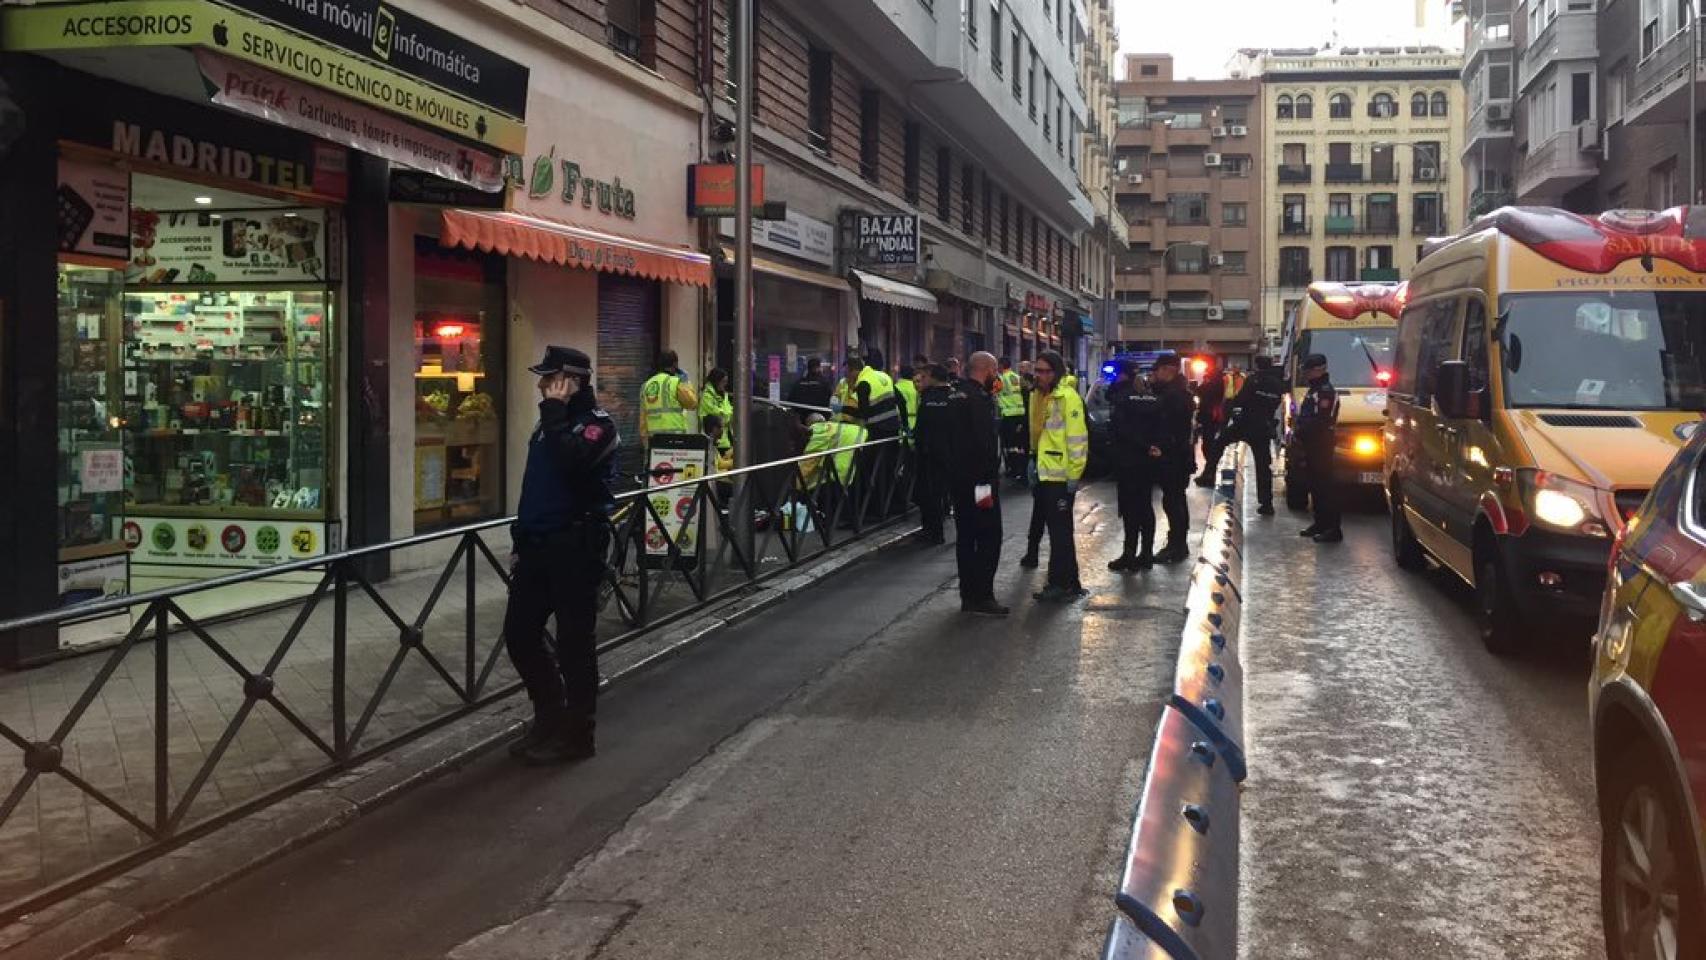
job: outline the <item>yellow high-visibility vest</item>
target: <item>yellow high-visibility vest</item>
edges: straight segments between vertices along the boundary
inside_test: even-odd
[[[834,450],[845,451],[833,455],[834,479],[845,487],[853,482],[855,447],[867,441],[867,431],[857,424],[823,421],[812,425],[810,435],[804,451],[805,455],[824,454]],[[801,462],[801,477],[807,489],[815,489],[830,477],[824,467],[824,456]]]
[[[1017,372],[1010,369],[1001,374],[1002,389],[996,394],[997,409],[1002,417],[1023,417],[1025,408],[1022,380]]]
[[[1040,482],[1060,482],[1077,481],[1082,477],[1088,464],[1089,438],[1083,400],[1063,383],[1042,400],[1040,409],[1033,419],[1033,447],[1036,451],[1037,475]]]
[[[862,369],[857,379],[849,388],[847,398],[844,402],[843,421],[864,425],[868,430],[899,418],[899,410],[895,401],[895,388],[892,380],[887,374],[867,366]],[[868,407],[861,407],[858,392],[859,385],[869,385]]]
[[[918,409],[919,395],[915,383],[907,379],[901,379],[894,382],[894,389],[897,395],[905,402],[905,424],[907,432],[911,433],[915,428]]]
[[[686,433],[689,428],[687,414],[688,407],[683,404],[680,395],[681,377],[661,370],[644,383],[641,398],[643,431],[647,436],[659,433]]]

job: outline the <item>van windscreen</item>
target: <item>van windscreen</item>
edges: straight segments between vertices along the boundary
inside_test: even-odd
[[[1502,308],[1507,319],[1503,333],[1506,398],[1510,407],[1595,408],[1625,410],[1706,410],[1706,292],[1583,292],[1511,295],[1503,298]]]
[[[1389,384],[1396,341],[1396,327],[1356,327],[1352,328],[1319,328],[1306,330],[1300,335],[1296,354],[1297,362],[1295,385],[1302,386],[1307,382],[1301,371],[1301,360],[1311,354],[1321,354],[1327,358],[1329,376],[1333,384],[1340,387],[1385,387]]]

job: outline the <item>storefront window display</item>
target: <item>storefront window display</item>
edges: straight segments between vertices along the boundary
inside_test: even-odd
[[[416,310],[414,328],[416,359],[415,527],[417,531],[494,517],[502,513],[503,453],[500,412],[503,408],[505,285],[505,259],[467,251],[442,249],[430,238],[416,239]]]
[[[756,285],[756,305],[754,348],[760,377],[768,376],[769,358],[781,357],[782,393],[785,397],[803,373],[808,360],[815,357],[835,369],[837,338],[841,327],[844,293],[829,288],[760,276]]]
[[[119,367],[123,273],[118,270],[61,263],[58,275],[59,331],[58,467],[59,547],[62,566],[61,603],[96,599],[108,592],[109,581],[126,579],[125,549],[118,530],[124,511],[125,462],[122,429],[122,380]]]

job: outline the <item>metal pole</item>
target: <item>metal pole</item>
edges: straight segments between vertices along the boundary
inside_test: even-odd
[[[1694,2],[1690,0],[1684,4],[1690,22],[1689,37],[1690,51],[1688,86],[1689,92],[1688,143],[1689,172],[1688,181],[1689,189],[1688,194],[1690,203],[1700,203],[1698,188],[1697,123],[1698,70],[1699,66],[1699,20]]]
[[[754,78],[753,74],[754,0],[736,0],[735,56],[738,81],[737,118],[735,304],[736,364],[735,385],[737,401],[735,431],[736,463],[740,466],[751,466],[752,394],[755,367],[753,352],[752,194],[752,126],[754,95]]]

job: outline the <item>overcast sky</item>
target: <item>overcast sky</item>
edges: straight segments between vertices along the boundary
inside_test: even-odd
[[[1336,20],[1341,44],[1358,45],[1433,43],[1461,47],[1461,26],[1451,26],[1447,0],[1423,0],[1429,23],[1425,29],[1416,28],[1416,0],[1163,0],[1114,0],[1122,53],[1172,52],[1176,60],[1176,77],[1204,79],[1225,76],[1226,62],[1241,47],[1320,46],[1332,39]],[[1123,79],[1123,60],[1117,78]]]

